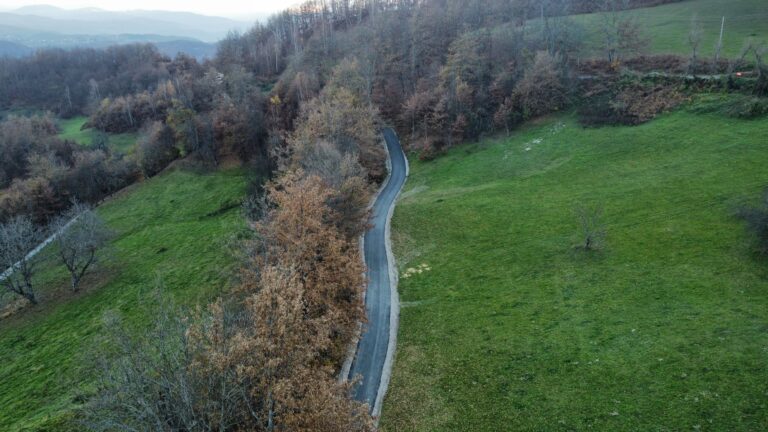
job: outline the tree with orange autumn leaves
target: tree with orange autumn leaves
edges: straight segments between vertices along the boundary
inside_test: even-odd
[[[204,310],[200,309],[188,319],[176,319],[174,314],[157,313],[159,320],[153,333],[136,338],[123,331],[109,343],[109,352],[120,351],[117,361],[106,361],[98,399],[89,407],[88,424],[91,429],[104,431],[117,429],[175,431],[372,431],[373,424],[366,405],[350,399],[351,384],[339,382],[336,378],[343,353],[351,340],[358,321],[364,319],[362,292],[364,286],[363,267],[355,242],[340,233],[333,223],[334,213],[327,201],[334,191],[316,176],[305,176],[301,170],[285,174],[267,187],[268,201],[262,219],[254,224],[257,234],[241,272],[239,285],[227,301],[219,300]]]
[[[163,319],[153,333],[121,346],[119,361],[104,362],[106,371],[99,398],[90,410],[90,424],[94,430],[231,431],[373,431],[373,423],[366,406],[350,398],[351,384],[338,381],[336,377],[360,322],[365,320],[363,292],[365,286],[364,267],[357,242],[367,223],[370,188],[362,159],[372,167],[383,163],[375,134],[376,112],[363,98],[363,91],[353,85],[359,72],[355,62],[346,62],[335,71],[334,77],[318,98],[307,101],[296,130],[289,139],[281,175],[266,185],[258,219],[252,222],[255,238],[247,242],[238,284],[226,301],[221,299],[184,320]],[[132,340],[118,336],[117,341]]]

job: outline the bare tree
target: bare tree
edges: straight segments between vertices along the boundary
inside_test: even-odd
[[[688,42],[691,49],[691,55],[689,63],[689,72],[695,76],[698,59],[699,50],[703,37],[703,27],[701,22],[696,14],[694,14],[691,19],[691,27],[688,36]]]
[[[91,141],[91,148],[97,150],[101,150],[106,154],[110,154],[109,141],[109,135],[101,131],[96,131],[93,135]]]
[[[591,207],[583,205],[579,205],[575,210],[576,215],[579,225],[581,241],[581,247],[587,251],[599,249],[604,246],[607,230],[603,220],[603,212],[601,208],[597,207]]]
[[[82,277],[100,260],[99,252],[109,241],[112,236],[111,232],[100,217],[86,204],[75,203],[70,210],[66,212],[52,224],[53,229],[57,236],[58,254],[62,262],[70,273],[71,281],[71,288],[73,292],[77,291]]]
[[[752,234],[758,252],[762,255],[768,255],[768,190],[764,192],[762,201],[756,206],[745,206],[737,211],[738,216],[747,223],[748,227]]]
[[[602,16],[601,31],[603,38],[603,47],[608,57],[608,61],[612,63],[620,60],[623,56],[642,52],[647,47],[649,40],[645,37],[639,24],[631,15],[622,14],[621,11],[627,8],[627,0],[608,0],[605,4]]]
[[[744,65],[747,57],[751,55],[754,57],[754,63],[755,73],[757,78],[755,83],[753,93],[758,96],[763,96],[768,94],[768,66],[764,61],[765,55],[768,54],[768,47],[765,43],[756,41],[752,37],[746,40],[741,52],[739,59],[731,63],[730,70],[732,74],[736,65]]]
[[[717,72],[717,65],[720,59],[721,52],[723,47],[723,41],[725,26],[725,16],[722,16],[721,27],[718,41],[715,46],[715,54],[713,60],[713,72]]]
[[[38,303],[33,287],[32,280],[38,260],[37,254],[31,253],[45,237],[42,230],[35,226],[28,217],[19,216],[6,223],[0,225],[0,264],[5,271],[0,277],[7,291],[14,293],[25,298],[32,304]]]
[[[519,102],[526,118],[535,117],[562,109],[567,104],[568,94],[559,71],[560,57],[551,55],[545,51],[541,51],[536,54],[533,64],[526,71],[522,79],[516,84],[513,95]]]

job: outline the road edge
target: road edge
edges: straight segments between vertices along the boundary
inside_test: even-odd
[[[340,382],[348,381],[352,364],[356,355],[363,329],[363,322],[358,322],[356,332],[347,351],[347,356],[339,373],[338,380]],[[387,176],[382,184],[376,192],[371,198],[366,209],[370,212],[381,194],[388,185],[391,179],[392,163],[387,144],[386,139],[381,132],[381,142],[387,155],[386,162]],[[363,232],[359,238],[358,244],[360,255],[360,259],[364,266],[364,276],[366,287],[363,291],[362,300],[364,308],[366,299],[368,281],[367,278],[367,265],[365,262],[365,254],[364,249],[366,232]],[[406,178],[408,170],[406,161]],[[385,237],[387,234],[385,229]]]
[[[399,280],[399,273],[397,269],[396,260],[392,251],[391,238],[391,222],[395,208],[409,177],[409,163],[401,142],[394,129],[390,128],[400,147],[405,166],[405,176],[403,184],[393,200],[387,215],[385,227],[385,246],[389,268],[391,299],[390,316],[390,335],[388,345],[387,352],[377,395],[374,405],[372,414],[378,427],[383,402],[390,383],[394,362],[399,324],[399,314],[400,310],[398,286]],[[386,149],[388,156],[388,166],[391,174],[391,162],[392,158],[387,145]]]

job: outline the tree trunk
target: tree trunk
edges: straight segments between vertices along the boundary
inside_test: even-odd
[[[33,292],[22,292],[21,295],[28,300],[31,304],[36,305],[38,304],[38,302]]]

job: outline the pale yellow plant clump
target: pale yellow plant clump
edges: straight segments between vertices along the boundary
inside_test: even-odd
[[[416,267],[411,267],[407,269],[401,276],[402,279],[407,279],[418,274],[422,274],[422,273],[431,271],[432,269],[428,264],[423,263]]]

